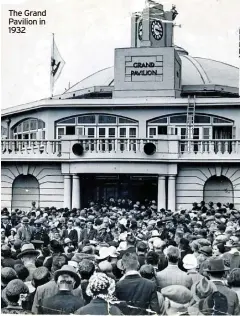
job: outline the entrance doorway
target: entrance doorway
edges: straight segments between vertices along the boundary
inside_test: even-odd
[[[233,187],[231,182],[227,177],[223,176],[217,177],[218,176],[213,176],[207,180],[204,187],[204,201],[207,203],[211,201],[214,203],[218,203],[219,202],[223,204],[228,203],[233,203],[234,197],[233,191]]]
[[[84,175],[82,183],[84,184],[81,186],[82,194],[82,202],[85,208],[88,206],[89,202],[94,201],[100,201],[100,203],[103,203],[111,198],[118,199],[131,199],[134,203],[137,201],[144,202],[145,199],[153,200],[157,200],[157,177],[151,176],[145,177],[147,176],[115,175]]]
[[[34,176],[30,175],[19,175],[14,181],[12,187],[12,209],[16,209],[18,208],[22,210],[30,210],[32,206],[32,201],[36,202],[36,205],[38,208],[39,204],[40,195],[39,188],[39,183],[37,179]]]

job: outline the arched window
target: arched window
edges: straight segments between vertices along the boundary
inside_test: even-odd
[[[45,122],[39,119],[34,118],[30,118],[28,119],[27,119],[14,126],[12,130],[13,132],[13,138],[18,139],[45,139]]]
[[[118,116],[109,114],[86,114],[62,119],[56,122],[56,134],[57,138],[61,138],[64,135],[69,135],[84,136],[90,138],[136,138],[138,135],[138,121],[127,117]]]
[[[230,120],[231,119],[200,113],[196,113],[194,117],[194,128],[191,132],[190,139],[230,139],[235,138],[235,134],[234,121]],[[152,119],[147,122],[147,129],[149,138],[157,138],[162,136],[160,135],[178,135],[183,139],[187,138],[187,113],[178,113],[159,117]]]
[[[14,209],[18,208],[22,210],[30,210],[32,205],[32,201],[36,202],[36,206],[39,206],[39,183],[37,179],[34,176],[30,175],[19,175],[14,181],[12,187],[12,209]]]
[[[216,176],[211,176],[206,182],[204,186],[204,201],[207,203],[211,201],[215,203],[221,202],[222,204],[229,203],[233,203],[233,187],[232,183],[227,177],[223,176],[218,177]]]

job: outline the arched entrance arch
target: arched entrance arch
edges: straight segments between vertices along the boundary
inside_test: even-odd
[[[22,210],[30,210],[32,205],[33,200],[34,201],[36,202],[36,206],[39,206],[39,194],[40,196],[39,187],[39,183],[37,179],[34,176],[30,175],[19,175],[14,181],[12,187],[12,209],[14,209],[18,208]]]
[[[231,182],[227,177],[223,176],[217,177],[219,176],[212,176],[205,182],[204,189],[204,201],[207,203],[211,201],[215,203],[219,202],[223,204],[228,203],[233,203],[234,197],[234,195],[233,186]]]

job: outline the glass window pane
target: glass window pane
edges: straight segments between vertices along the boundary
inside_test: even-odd
[[[149,136],[156,136],[156,128],[149,128]]]
[[[42,129],[45,128],[45,124],[42,120],[38,120],[38,129]]]
[[[75,126],[66,126],[66,135],[75,135]]]
[[[86,116],[82,116],[78,117],[78,124],[84,124],[82,123],[88,124],[92,124],[96,123],[96,119],[95,115],[84,115]]]
[[[116,123],[116,117],[108,115],[99,115],[99,124],[112,124]]]
[[[158,126],[158,135],[167,135],[167,126]]]
[[[82,136],[84,135],[84,127],[78,127],[77,129],[76,127],[77,135]]]
[[[37,120],[31,120],[30,123],[30,130],[37,130]]]
[[[22,123],[18,125],[17,128],[17,132],[22,132]]]
[[[37,139],[37,134],[35,133],[31,133],[30,135],[30,139]]]
[[[114,128],[109,128],[109,137],[115,137],[116,129]]]
[[[123,124],[134,123],[138,123],[136,121],[131,119],[125,118],[119,118],[119,124]]]
[[[195,123],[201,124],[202,123],[210,124],[210,118],[209,116],[199,115],[195,115],[195,120],[194,118]]]
[[[134,137],[135,139],[136,135],[136,128],[130,128],[129,131],[129,135],[130,137]]]
[[[23,123],[23,131],[29,131],[30,123],[29,125],[29,120],[28,120],[24,122]]]
[[[167,117],[163,117],[165,118],[158,118],[150,121],[149,123],[158,123],[162,124],[167,123]]]
[[[218,118],[214,117],[216,118],[213,118],[213,123],[232,123],[230,120]]]
[[[23,139],[29,139],[29,134],[23,134]]]
[[[126,128],[120,128],[120,137],[126,137]]]
[[[105,128],[99,128],[99,137],[105,137],[105,135],[106,131]]]
[[[63,124],[75,124],[76,119],[74,116],[73,118],[65,119],[66,120],[62,120],[58,123]]]
[[[95,135],[95,128],[88,128],[87,131],[88,135],[86,136],[90,137],[94,137]]]
[[[45,131],[42,131],[42,139],[45,139]]]
[[[58,135],[61,136],[65,134],[65,129],[63,128],[58,128]]]
[[[170,117],[170,123],[178,123],[183,124],[181,123],[186,123],[187,116],[185,115],[177,115],[179,116],[174,116]]]

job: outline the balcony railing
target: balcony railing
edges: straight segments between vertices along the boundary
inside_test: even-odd
[[[62,160],[91,159],[140,159],[163,160],[205,159],[240,159],[240,140],[227,139],[225,140],[180,140],[173,136],[162,139],[144,139],[130,138],[126,139],[120,138],[96,138],[49,140],[13,140],[9,139],[1,141],[1,151],[3,160],[16,160],[35,159],[39,160],[44,159]],[[156,152],[152,155],[147,155],[144,151],[144,145],[149,142],[153,143],[156,147]],[[72,146],[76,143],[82,144],[83,154],[78,156],[73,153]]]
[[[20,156],[18,157],[24,156],[28,156],[32,155],[33,157],[36,156],[42,155],[43,156],[61,156],[61,141],[59,140],[49,140],[51,141],[45,140],[1,140],[1,152],[3,156]]]
[[[240,157],[240,140],[226,139],[224,140],[180,140],[179,143],[179,151],[180,155],[187,154],[199,154],[197,155],[210,154],[222,155],[239,154]]]

